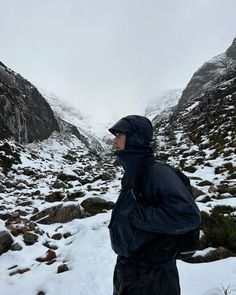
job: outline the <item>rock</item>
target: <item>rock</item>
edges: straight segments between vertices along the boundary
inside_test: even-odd
[[[40,190],[37,190],[32,193],[33,196],[40,195]]]
[[[35,222],[31,221],[30,221],[28,225],[28,229],[31,231],[35,230],[37,226],[37,224]]]
[[[192,166],[186,166],[182,169],[185,171],[190,172],[188,173],[193,173],[198,169],[196,167]]]
[[[205,193],[197,188],[192,186],[192,189],[193,195],[195,199],[199,197],[200,196],[205,195]]]
[[[222,247],[218,247],[217,249],[212,250],[209,252],[204,256],[195,256],[190,259],[189,262],[194,263],[199,263],[210,262],[219,260],[234,256],[234,255],[231,251],[226,248]]]
[[[0,219],[5,220],[9,219],[11,217],[10,213],[6,213],[4,214],[0,214]]]
[[[52,236],[51,238],[55,240],[59,240],[62,239],[62,234],[61,233],[57,233],[53,235]]]
[[[16,243],[14,243],[11,247],[10,249],[13,251],[18,251],[22,250],[22,246],[20,244]]]
[[[54,192],[49,195],[45,197],[45,201],[52,203],[50,202],[56,202],[60,201],[64,198],[64,194],[61,192]]]
[[[19,203],[18,206],[30,206],[34,203],[31,201],[26,201]]]
[[[39,209],[38,208],[34,208],[32,214],[34,215],[39,212]]]
[[[69,186],[63,182],[64,181],[56,180],[52,186],[52,187],[56,189],[66,188]]]
[[[114,207],[114,203],[112,202],[108,202],[105,200],[99,197],[90,197],[92,198],[88,198],[81,203],[81,205],[89,214],[94,215],[99,213],[104,212],[113,208]]]
[[[21,190],[25,189],[26,188],[27,188],[26,184],[22,183],[18,183],[16,186],[16,189]]]
[[[74,175],[69,175],[62,173],[61,173],[57,176],[57,180],[58,179],[62,181],[74,181],[78,180],[78,177]]]
[[[81,211],[81,209],[79,205],[67,205],[69,206],[57,205],[59,206],[54,206],[43,210],[38,213],[37,213],[31,217],[31,220],[36,221],[38,222],[36,223],[46,224],[61,223],[65,223],[77,218],[84,218],[85,214]]]
[[[211,193],[217,193],[218,191],[218,189],[212,185],[212,186],[209,187],[208,192]]]
[[[66,233],[65,234],[64,232],[63,237],[66,239],[71,236],[73,235],[69,232]]]
[[[209,186],[213,185],[212,182],[211,182],[207,180],[203,181],[202,181],[198,183],[198,186]]]
[[[46,255],[45,256],[36,258],[36,261],[40,262],[44,262],[48,261],[46,262],[53,260],[57,257],[55,251],[54,251],[51,249],[49,249],[46,253]]]
[[[104,172],[101,177],[102,180],[104,181],[108,181],[113,179],[114,177],[114,173],[111,173],[111,171],[109,172]]]
[[[65,264],[61,264],[63,265],[59,265],[57,271],[57,273],[61,273],[69,270],[68,266]]]
[[[4,186],[0,184],[0,193],[5,193],[6,189],[5,186]]]
[[[10,276],[12,276],[16,274],[22,274],[28,271],[30,271],[30,268],[26,268],[22,269],[18,269],[15,271],[10,272],[9,275]]]
[[[43,242],[43,246],[45,246],[45,247],[50,249],[57,250],[58,247],[55,245],[49,243],[51,242],[47,241],[44,243]]]
[[[16,185],[15,182],[14,182],[10,180],[6,180],[5,183],[4,183],[7,188],[15,188]]]
[[[36,234],[29,232],[25,232],[23,236],[24,241],[26,245],[32,245],[38,241],[38,236]]]
[[[11,236],[8,231],[0,231],[0,255],[5,252],[6,252],[10,249],[13,242],[13,240]]]
[[[36,295],[45,295],[47,294],[43,291],[39,291],[39,293],[38,291]]]
[[[20,213],[17,211],[16,211],[12,213],[12,218],[15,218],[13,219],[20,217]]]
[[[229,184],[225,183],[221,183],[219,187],[218,188],[220,194],[228,193],[232,195],[232,196],[236,195],[236,187],[234,186],[229,186]]]
[[[14,212],[18,212],[20,215],[21,216],[27,216],[28,214],[29,213],[23,210],[18,209]],[[26,208],[26,210],[27,210],[27,209]]]
[[[30,167],[26,167],[24,168],[23,169],[23,174],[27,176],[33,176],[37,174],[38,173],[32,170],[31,169]]]
[[[67,196],[67,199],[71,201],[77,199],[77,198],[81,198],[85,196],[85,193],[82,191],[76,191],[78,192],[74,192],[69,194],[67,194],[66,198]]]
[[[195,201],[203,203],[209,202],[211,200],[209,196],[207,195],[202,195],[200,196],[195,199]]]
[[[234,197],[229,193],[222,193],[224,194],[219,194],[217,197],[217,199],[226,199]]]

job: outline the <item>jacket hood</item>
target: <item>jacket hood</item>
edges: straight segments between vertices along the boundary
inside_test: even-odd
[[[150,152],[150,144],[152,139],[153,133],[153,127],[149,119],[143,116],[135,115],[130,115],[121,119],[114,125],[108,130],[114,135],[119,132],[126,134],[126,144],[125,149],[128,150],[149,150]]]

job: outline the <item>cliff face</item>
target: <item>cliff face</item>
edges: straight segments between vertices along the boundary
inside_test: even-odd
[[[192,102],[196,101],[200,99],[202,93],[206,93],[208,91],[212,91],[213,89],[218,87],[222,80],[225,80],[225,77],[233,76],[236,70],[236,37],[232,44],[226,51],[226,52],[215,57],[209,61],[203,64],[194,74],[187,86],[184,90],[178,104],[178,111],[180,111],[187,106],[191,105]]]
[[[47,102],[33,85],[23,78],[18,74],[7,68],[4,64],[0,63],[0,139],[12,137],[13,138],[20,143],[27,143],[48,138],[53,131],[59,131],[59,127],[52,110]]]

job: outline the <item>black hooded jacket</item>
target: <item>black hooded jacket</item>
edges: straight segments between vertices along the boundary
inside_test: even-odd
[[[133,189],[135,188],[137,174],[145,158],[153,154],[150,144],[152,139],[153,129],[151,122],[145,117],[135,115],[131,115],[121,119],[121,120],[108,130],[115,135],[117,132],[126,133],[126,142],[125,149],[116,153],[122,164],[125,171],[122,181],[122,189],[112,214],[111,220],[109,226],[112,248],[120,256],[130,257],[138,253],[149,254],[153,251],[152,259],[162,250],[160,245],[164,245],[165,250],[161,255],[164,261],[172,259],[176,255],[173,242],[166,246],[171,236],[184,233],[192,229],[199,227],[201,221],[199,210],[191,195],[181,180],[173,170],[167,165],[161,161],[157,161],[147,169],[145,177],[145,182],[143,190],[145,197],[149,202],[150,206],[146,206],[137,202]],[[170,253],[164,253],[166,251]]]

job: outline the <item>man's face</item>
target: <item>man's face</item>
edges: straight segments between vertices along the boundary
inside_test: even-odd
[[[115,136],[114,140],[113,138],[113,147],[116,151],[120,151],[125,149],[126,138],[126,134],[122,133],[117,133]]]

